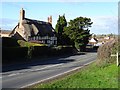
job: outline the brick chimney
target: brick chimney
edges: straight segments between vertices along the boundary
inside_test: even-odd
[[[52,26],[52,16],[51,16],[49,18],[48,16],[48,21]]]
[[[22,21],[24,20],[25,16],[25,10],[23,10],[23,7],[20,11],[20,19],[19,23],[20,21],[20,26],[19,27],[23,26],[22,25]]]

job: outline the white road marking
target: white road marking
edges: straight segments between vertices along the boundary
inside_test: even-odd
[[[63,65],[63,63],[60,64],[52,65],[47,66],[43,68],[30,70],[28,72],[34,71],[38,71],[42,70],[53,67]],[[13,73],[6,76],[7,77],[11,77],[16,75],[25,74],[22,72],[23,73],[19,72],[17,73]]]
[[[41,80],[37,82],[32,83],[21,87],[19,88],[25,88],[32,85],[42,82],[47,81],[45,80],[49,80],[62,75],[69,73],[69,72],[77,70],[85,66],[80,66],[78,67],[77,67],[71,70],[58,74],[48,78]],[[96,60],[92,61],[86,64],[87,65],[95,61]]]
[[[57,66],[63,65],[63,63],[59,64],[51,65],[38,69],[32,70],[29,71],[38,71],[49,68]]]
[[[11,75],[7,75],[10,76],[14,76],[18,74],[9,74]]]
[[[42,70],[53,67],[63,65],[65,63],[61,63],[61,64],[50,65],[39,69],[28,70],[27,72],[38,71]],[[13,73],[3,77],[11,77],[17,75],[23,74],[25,72],[20,73],[22,72],[17,72],[19,73]],[[80,61],[75,62],[71,62],[71,64],[81,62],[81,60],[85,59],[89,57],[83,57],[83,59],[82,57]],[[83,65],[88,65],[89,63],[85,64]],[[2,78],[1,76],[0,78]],[[91,55],[90,56],[91,58]],[[91,63],[91,62],[90,61],[90,63]]]
[[[14,73],[7,76],[9,76],[9,77],[21,74],[23,73]]]

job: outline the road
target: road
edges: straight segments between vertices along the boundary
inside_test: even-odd
[[[97,54],[95,53],[88,53],[84,54],[78,54],[70,56],[59,57],[58,59],[58,57],[50,58],[46,60],[43,60],[29,63],[25,64],[21,64],[5,67],[3,67],[2,77],[1,76],[0,78],[2,78],[2,84],[2,88],[24,88],[31,85],[38,83],[39,83],[46,80],[51,79],[64,74],[76,69],[83,67],[83,66],[88,64],[96,60]]]

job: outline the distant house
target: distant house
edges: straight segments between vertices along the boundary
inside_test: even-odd
[[[98,43],[98,40],[97,39],[92,37],[89,41],[89,45],[90,44],[94,45]]]
[[[103,38],[106,40],[109,40],[110,38],[110,36],[108,36]]]
[[[0,30],[0,37],[11,37],[8,35],[12,32],[9,30]]]
[[[31,42],[33,41],[33,42],[37,41],[37,42],[46,44],[53,45],[57,44],[57,38],[55,32],[55,31],[52,26],[52,16],[48,17],[48,22],[42,21],[31,19],[25,18],[25,10],[23,10],[23,7],[20,11],[20,19],[18,23],[10,34],[9,36],[19,39],[20,39]]]

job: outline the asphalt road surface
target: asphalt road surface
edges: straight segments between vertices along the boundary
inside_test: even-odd
[[[67,55],[69,56],[58,57],[50,58],[46,60],[42,60],[38,61],[25,64],[20,64],[4,67],[3,68],[3,72],[1,73],[2,77],[1,76],[0,78],[2,78],[2,88],[24,88],[28,86],[33,85],[40,82],[57,77],[58,76],[62,75],[71,71],[82,67],[96,60],[97,55],[94,51],[93,53],[79,54],[73,55],[71,56]]]

